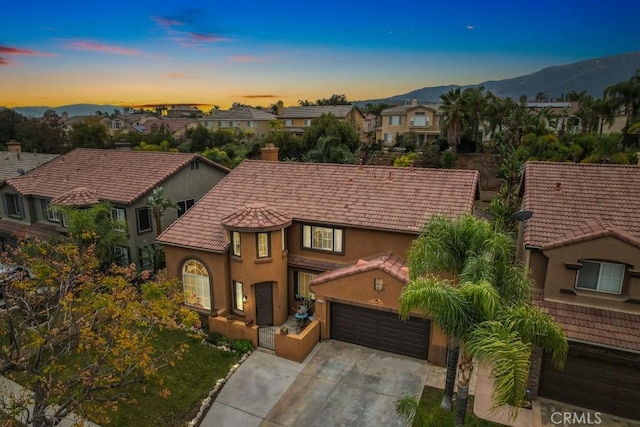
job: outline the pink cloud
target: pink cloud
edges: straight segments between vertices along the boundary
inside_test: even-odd
[[[52,54],[44,52],[40,52],[27,49],[18,48],[0,45],[0,54],[15,55],[38,56],[53,56]]]
[[[9,65],[12,63],[6,58],[0,57],[0,66],[4,66]]]
[[[185,78],[186,76],[185,74],[181,73],[171,73],[167,74],[167,77],[172,78]]]
[[[171,27],[184,25],[184,22],[177,20],[165,17],[155,16],[151,17],[151,18],[155,23],[164,28],[171,28]]]
[[[131,49],[115,45],[108,45],[96,42],[86,41],[73,41],[66,44],[67,48],[78,50],[84,50],[102,52],[120,55],[136,55],[140,54],[140,51],[135,49]]]

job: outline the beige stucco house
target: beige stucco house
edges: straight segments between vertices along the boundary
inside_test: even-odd
[[[427,143],[434,141],[441,137],[439,107],[436,105],[426,105],[418,104],[415,99],[409,104],[401,105],[385,109],[381,113],[381,126],[376,129],[376,140],[381,142],[385,146],[389,147],[395,145],[399,136],[409,133],[414,133],[417,138],[417,145],[420,147]]]

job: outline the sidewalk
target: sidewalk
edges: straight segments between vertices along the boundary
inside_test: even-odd
[[[30,403],[32,393],[17,383],[5,377],[0,376],[0,409],[9,406],[12,400],[18,398],[22,400],[27,398]],[[77,415],[72,413],[66,418],[62,419],[58,425],[60,427],[71,427],[79,425],[82,425],[86,427],[100,427],[100,426],[88,420],[84,420]],[[33,403],[26,404],[26,409],[22,410],[21,414],[15,417],[18,421],[26,425],[26,422],[33,409]]]

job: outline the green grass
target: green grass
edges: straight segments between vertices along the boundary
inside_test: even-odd
[[[92,409],[88,408],[89,419],[101,425],[136,427],[160,426],[167,427],[184,425],[196,415],[204,398],[206,398],[218,379],[225,377],[231,366],[237,363],[241,357],[236,354],[223,352],[200,343],[200,339],[191,337],[185,332],[180,330],[170,331],[165,330],[159,333],[154,346],[158,352],[163,352],[185,343],[189,344],[188,349],[178,358],[174,359],[175,365],[162,367],[155,376],[148,379],[145,384],[138,384],[123,391],[128,393],[128,400],[119,402],[116,411],[105,413],[99,410],[96,416],[92,416]],[[27,383],[28,379],[25,375],[12,375],[13,380],[23,384]],[[167,388],[171,394],[165,398],[161,397],[161,392]],[[95,403],[98,408],[105,406]],[[103,419],[104,414],[109,420]]]
[[[440,408],[443,392],[441,389],[425,386],[421,397],[421,401],[425,406],[425,408],[430,415],[429,420],[432,423],[426,425],[436,427],[452,426],[454,425],[456,405],[455,407],[455,401],[451,411],[445,411]],[[500,427],[503,425],[483,420],[475,416],[473,412],[473,398],[471,395],[468,400],[467,411],[465,419],[465,427]],[[413,427],[425,427],[414,421]]]

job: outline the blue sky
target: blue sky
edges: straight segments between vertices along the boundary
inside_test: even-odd
[[[63,2],[10,2],[3,6],[3,28],[0,34],[0,106],[55,105],[83,102],[128,105],[163,103],[197,103],[227,107],[234,101],[264,106],[281,99],[291,106],[299,99],[315,99],[343,93],[351,100],[387,97],[427,86],[473,83],[518,76],[552,65],[640,50],[640,0],[605,1],[585,0],[414,2],[305,2],[260,0],[239,2],[202,1],[174,2],[160,1],[137,1],[128,3],[82,2],[71,0]]]

